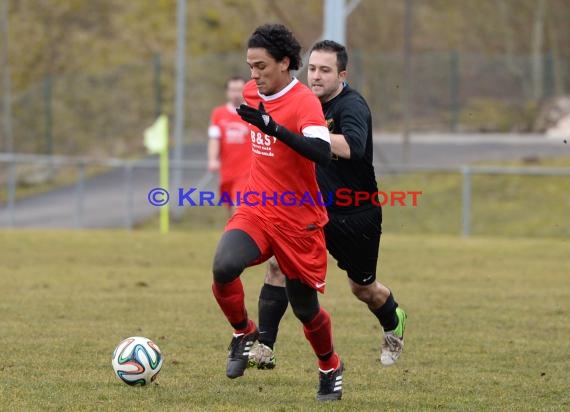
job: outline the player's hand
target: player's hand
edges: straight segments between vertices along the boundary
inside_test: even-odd
[[[217,159],[213,159],[215,160],[209,160],[208,165],[208,171],[212,172],[216,172],[220,170],[220,161]]]
[[[275,136],[279,128],[279,126],[275,123],[271,117],[265,110],[264,105],[260,101],[258,109],[242,104],[237,110],[238,115],[245,121],[255,126],[260,130],[266,134],[271,136]]]

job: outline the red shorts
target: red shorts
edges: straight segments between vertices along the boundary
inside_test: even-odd
[[[228,194],[233,204],[236,205],[237,197],[237,192],[240,192],[240,196],[243,196],[244,189],[248,181],[249,173],[248,174],[238,177],[221,181],[219,191],[221,196],[223,192]],[[228,203],[225,203],[230,207],[232,206]]]
[[[296,279],[324,294],[327,265],[327,253],[323,229],[317,228],[300,233],[290,230],[285,226],[266,221],[254,212],[255,208],[249,207],[239,207],[234,214],[226,224],[225,231],[236,229],[242,230],[252,238],[262,253],[259,258],[251,262],[249,266],[257,265],[267,260],[274,255],[282,271],[288,279]]]

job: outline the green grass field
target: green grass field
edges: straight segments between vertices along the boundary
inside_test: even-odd
[[[272,371],[249,370],[244,377],[233,381],[225,377],[225,356],[231,333],[210,292],[212,256],[220,233],[217,229],[160,236],[152,232],[92,231],[0,231],[0,345],[4,348],[0,370],[0,410],[175,410],[235,411],[240,410],[448,410],[570,410],[570,264],[568,239],[505,239],[473,237],[392,235],[384,236],[379,277],[389,285],[409,315],[405,352],[399,364],[384,369],[377,361],[380,331],[371,314],[350,294],[344,275],[330,262],[327,292],[320,301],[332,313],[336,346],[346,365],[343,401],[332,404],[319,405],[314,400],[317,382],[316,363],[298,322],[289,309],[282,324],[278,347],[278,367]],[[124,336],[145,335],[161,346],[165,359],[159,385],[134,389],[115,379],[111,365],[111,352]],[[256,303],[264,267],[250,268],[244,275],[249,313],[256,318]]]

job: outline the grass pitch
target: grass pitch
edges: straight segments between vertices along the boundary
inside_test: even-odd
[[[0,410],[206,410],[210,411],[291,410],[570,410],[570,264],[568,239],[531,239],[461,238],[450,236],[389,235],[384,237],[379,278],[392,288],[398,301],[409,313],[405,352],[398,365],[384,369],[378,360],[379,327],[367,309],[350,294],[344,275],[330,261],[327,292],[320,301],[332,314],[336,347],[346,363],[343,401],[321,405],[314,401],[317,383],[316,362],[290,309],[283,320],[277,347],[278,365],[274,371],[249,370],[241,379],[230,380],[225,377],[225,359],[231,331],[212,297],[210,265],[220,231],[208,230],[160,236],[150,232],[90,231],[76,232],[0,231],[0,344],[3,349],[0,367]],[[157,386],[130,388],[115,378],[111,365],[112,350],[122,338],[133,335],[147,336],[159,344],[166,359]],[[249,314],[256,318],[256,303],[264,267],[249,268],[244,276]]]

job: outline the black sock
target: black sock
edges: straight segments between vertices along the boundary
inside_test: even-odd
[[[378,319],[384,331],[392,331],[396,329],[398,325],[398,318],[396,314],[396,309],[398,306],[397,302],[395,301],[391,292],[385,303],[379,308],[371,311]]]
[[[288,306],[288,300],[285,287],[281,287],[265,284],[261,290],[258,303],[259,313],[259,342],[273,349],[277,336],[279,324]]]

